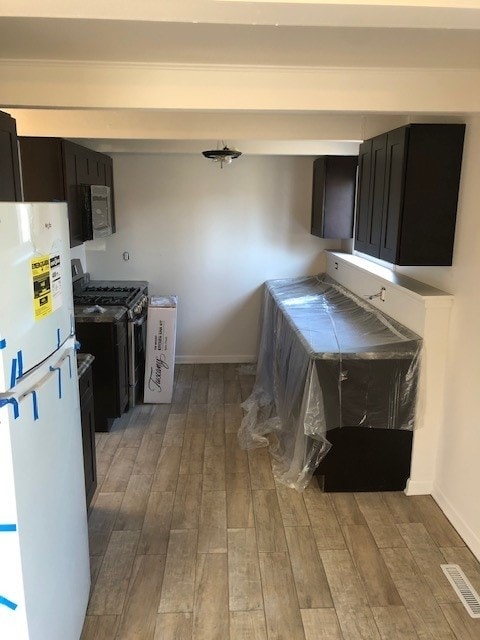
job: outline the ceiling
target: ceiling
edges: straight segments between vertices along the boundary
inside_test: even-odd
[[[142,21],[148,22],[300,26],[404,27],[476,29],[480,27],[479,0],[160,0],[139,0],[132,2],[113,0],[70,0],[66,2],[62,0],[21,0],[2,0],[2,15],[11,17],[60,18]]]
[[[30,18],[2,18],[0,22],[0,37],[2,58],[25,59],[139,62],[146,63],[283,65],[299,66],[348,67],[384,66],[388,67],[457,68],[480,68],[480,39],[478,31],[462,29],[435,30],[406,28],[371,28],[308,26],[286,26],[227,24],[204,24],[110,20]]]
[[[299,68],[299,74],[307,70],[390,70],[403,74],[407,71],[438,74],[439,70],[461,73],[480,70],[480,0],[304,0],[300,2],[292,0],[139,0],[134,3],[115,0],[41,0],[2,0],[0,23],[0,67],[10,67],[5,73],[8,81],[20,64],[31,63],[30,84],[48,84],[52,76],[44,71],[49,66],[104,63],[103,74],[110,68],[117,72],[121,65],[142,65],[142,69],[170,65],[177,71],[214,65],[234,69],[242,67],[256,69],[264,67],[273,71]],[[22,99],[26,92],[3,90],[0,76],[0,105],[16,115],[20,132],[51,135],[52,122],[63,121],[64,127],[59,135],[91,141],[107,150],[112,139],[123,139],[122,150],[135,149],[131,141],[143,138],[137,149],[174,151],[181,124],[173,132],[158,125],[166,113],[159,101],[157,118],[157,140],[163,139],[162,145],[153,145],[147,127],[134,133],[130,117],[128,132],[125,123],[132,107],[122,96],[117,103],[108,103],[113,120],[124,125],[124,135],[119,123],[115,136],[110,137],[108,124],[102,131],[102,112],[97,113],[97,128],[89,131],[81,111],[72,111],[66,120],[58,109],[82,109],[105,108],[93,100],[86,105],[62,100],[61,88],[53,105]],[[292,153],[292,143],[306,137],[289,131],[292,127],[283,122],[268,137],[268,153]],[[260,153],[254,124],[250,128],[222,130],[222,134]],[[144,122],[151,122],[151,103],[134,105]],[[358,124],[345,142],[346,154],[361,138]],[[200,121],[197,129],[191,129],[192,148],[202,144]],[[304,153],[311,153],[315,134],[308,129],[309,140],[303,140]],[[339,139],[338,131],[333,138],[325,131],[318,138],[331,144]],[[175,106],[169,114],[181,119],[183,110]],[[349,104],[336,107],[335,113],[352,110]],[[199,83],[204,96],[214,90]],[[183,152],[188,146],[183,138],[177,149]],[[267,114],[278,115],[280,111],[267,107]],[[35,114],[29,113],[32,107],[46,109]],[[215,126],[205,134],[215,139]],[[398,118],[408,117],[407,111],[399,111]],[[302,116],[291,111],[292,122]],[[219,104],[219,119],[224,107]],[[444,80],[439,74],[437,86]],[[363,114],[357,108],[356,119]],[[245,120],[248,110],[242,109]]]

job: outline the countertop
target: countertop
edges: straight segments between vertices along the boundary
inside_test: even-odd
[[[77,353],[77,364],[78,378],[80,379],[85,372],[86,372],[93,362],[95,358],[93,355],[86,353]]]
[[[405,358],[410,358],[420,350],[421,338],[405,327],[383,314],[375,308],[337,284],[327,276],[319,275],[267,281],[266,288],[272,299],[273,305],[272,314],[290,325],[291,335],[283,324],[277,331],[291,340],[296,336],[296,341],[303,346],[310,358],[320,360],[359,359],[376,359],[383,360]]]
[[[124,306],[111,306],[107,307],[91,306],[79,306],[75,305],[74,310],[75,323],[84,322],[118,322],[125,319],[127,311]],[[94,308],[103,310],[103,312],[97,311],[92,311]]]

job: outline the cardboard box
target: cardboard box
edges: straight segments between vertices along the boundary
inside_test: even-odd
[[[174,374],[176,329],[177,303],[177,296],[151,296],[149,300],[147,323],[146,356],[144,398],[144,403],[170,403],[172,399]]]

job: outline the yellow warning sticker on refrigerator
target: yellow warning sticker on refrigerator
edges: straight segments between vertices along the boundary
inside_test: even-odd
[[[62,290],[61,267],[61,259],[60,254],[50,254],[50,267],[51,289],[52,311],[55,311],[62,306]]]
[[[36,257],[31,260],[31,266],[33,283],[34,301],[34,311],[35,319],[39,320],[49,315],[52,311],[51,273],[50,270],[50,255],[45,255]]]

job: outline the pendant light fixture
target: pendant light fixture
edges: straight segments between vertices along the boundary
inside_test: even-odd
[[[232,160],[237,158],[243,154],[241,152],[230,148],[222,140],[223,147],[222,149],[208,150],[202,152],[203,156],[215,162],[220,163],[220,166],[222,169],[224,164],[230,164]]]

